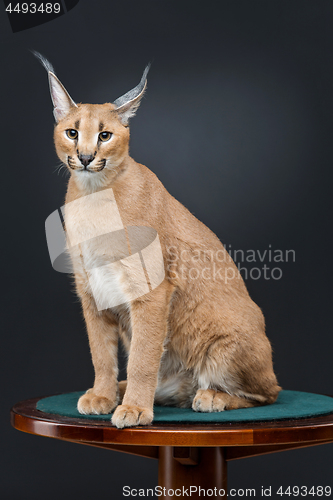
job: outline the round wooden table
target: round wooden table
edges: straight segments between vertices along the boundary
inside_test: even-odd
[[[118,429],[112,426],[110,422],[66,417],[45,413],[36,409],[36,405],[40,398],[35,398],[18,403],[11,409],[11,422],[13,427],[24,432],[97,447],[105,448],[159,460],[158,484],[166,494],[163,498],[173,498],[175,490],[182,491],[191,487],[191,498],[199,498],[199,486],[205,490],[217,488],[221,496],[227,491],[227,461],[333,442],[333,414],[315,417],[271,422],[208,424],[154,424],[148,427],[139,427],[124,429]],[[170,496],[166,493],[170,490]]]

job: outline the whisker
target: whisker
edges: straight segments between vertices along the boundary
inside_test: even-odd
[[[91,168],[91,171],[98,172],[104,169],[104,168],[106,164],[106,159],[102,159],[100,160],[96,163],[96,164],[95,168]]]
[[[55,168],[53,173],[57,172],[58,176],[61,171],[62,175],[66,175],[66,173],[68,173],[67,165],[65,164],[66,163],[60,162]]]
[[[59,163],[55,165],[53,173],[54,173],[62,167],[63,163],[64,162],[59,162]]]

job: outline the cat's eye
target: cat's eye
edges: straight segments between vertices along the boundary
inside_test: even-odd
[[[66,132],[67,135],[70,139],[75,140],[78,136],[78,131],[74,129],[70,129],[66,130]]]
[[[106,131],[99,133],[99,140],[103,142],[106,142],[111,139],[112,133]]]

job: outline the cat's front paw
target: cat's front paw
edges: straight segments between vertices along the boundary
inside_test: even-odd
[[[132,405],[119,405],[115,411],[112,417],[112,423],[118,428],[132,427],[139,425],[148,425],[152,422],[153,418],[153,410],[148,408],[143,408]]]
[[[97,414],[95,415],[103,414],[107,414],[111,413],[113,409],[117,406],[117,402],[109,399],[105,397],[94,394],[91,388],[89,391],[79,398],[77,406],[79,413],[84,414]]]

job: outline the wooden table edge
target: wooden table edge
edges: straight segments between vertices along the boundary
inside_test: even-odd
[[[226,424],[211,424],[208,430],[206,424],[191,424],[184,428],[179,424],[157,424],[147,427],[140,427],[120,429],[111,426],[105,426],[106,421],[88,421],[81,419],[72,419],[42,412],[36,409],[36,404],[41,398],[34,398],[15,404],[11,410],[11,422],[14,428],[21,431],[42,436],[94,445],[145,446],[162,446],[229,447],[291,445],[307,445],[333,442],[333,414],[310,418],[304,418],[292,421],[262,422],[244,424],[234,424],[232,429]],[[23,407],[29,409],[24,411]]]

